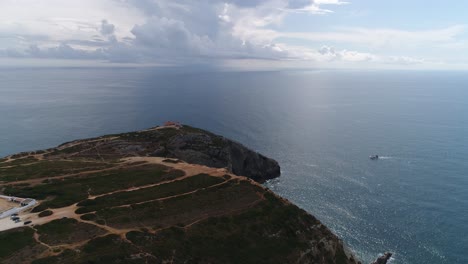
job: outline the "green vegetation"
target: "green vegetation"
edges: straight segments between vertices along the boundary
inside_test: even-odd
[[[44,217],[52,215],[54,213],[50,210],[46,210],[41,212],[37,215],[40,217]]]
[[[14,166],[10,168],[0,168],[0,181],[17,181],[30,179],[52,177],[94,170],[98,170],[112,167],[115,165],[98,162],[70,161],[51,161],[45,160],[26,165],[20,165]]]
[[[60,254],[61,255],[56,256],[52,256],[44,258],[34,260],[32,263],[33,264],[49,264],[58,263],[56,264],[63,263],[73,263],[71,260],[75,258],[77,254],[75,251],[68,249],[67,249]],[[64,260],[67,260],[67,262],[64,262]]]
[[[40,237],[41,241],[50,245],[58,245],[68,243],[72,243],[82,241],[105,233],[105,231],[93,225],[88,224],[79,222],[74,219],[65,218],[61,219],[55,220],[43,225],[37,226],[36,228]]]
[[[118,136],[122,139],[131,141],[144,142],[159,142],[163,144],[167,142],[168,140],[174,136],[178,135],[180,132],[175,129],[170,128],[166,129],[162,129],[151,131],[147,131],[133,132],[121,134]]]
[[[118,235],[108,235],[107,236],[95,238],[90,241],[82,248],[80,253],[74,252],[76,251],[67,250],[58,256],[48,257],[34,261],[33,264],[69,263],[143,263],[149,263],[141,258],[131,257],[131,255],[135,255],[141,252],[140,250],[131,244],[122,240]]]
[[[92,214],[85,214],[80,216],[80,219],[87,221],[91,221],[96,220],[97,216],[95,214],[91,213]]]
[[[93,257],[96,257],[96,263],[116,263],[117,260],[122,260],[126,259],[129,254],[138,252],[136,248],[127,243],[122,241],[119,236],[113,235],[109,235],[104,237],[100,237],[92,240],[84,246],[83,250],[88,256],[88,258],[93,259]]]
[[[76,153],[85,149],[85,148],[84,144],[79,144],[74,146],[73,146],[62,149],[56,149],[50,153],[49,152],[48,156],[64,154],[69,154]]]
[[[34,231],[31,228],[25,227],[20,228],[2,232],[0,232],[0,262],[2,262],[1,260],[16,252],[25,247],[29,246],[33,246],[35,243],[33,236]]]
[[[90,190],[88,186],[81,183],[81,182],[69,179],[57,181],[47,184],[42,184],[18,189],[14,188],[6,188],[5,192],[15,196],[35,198],[35,199],[44,200],[38,207],[34,208],[34,212],[42,211],[48,208],[59,208],[68,206],[85,199],[88,197],[87,191]]]
[[[30,152],[20,152],[22,153],[18,153],[11,156],[12,159],[17,159],[24,158],[30,155],[32,153]]]
[[[56,180],[52,180],[47,183],[31,186],[24,187],[18,186],[7,186],[4,191],[5,194],[21,197],[27,197],[42,200],[49,198],[33,210],[39,212],[48,208],[58,208],[68,206],[81,201],[88,197],[88,193],[93,195],[106,193],[114,191],[152,184],[177,178],[184,175],[182,171],[170,170],[167,167],[159,165],[144,165],[137,167],[90,174],[82,177],[72,177]]]
[[[295,232],[302,229],[305,220],[308,224],[315,224],[314,219],[300,218],[304,212],[292,205],[285,206],[277,198],[271,198],[242,214],[213,217],[194,226],[187,230],[174,227],[160,231],[156,234],[141,232],[127,232],[127,239],[162,259],[170,259],[174,257],[175,262],[212,263],[293,263],[297,256],[297,252],[308,250],[308,243]]]
[[[143,142],[158,142],[162,145],[165,145],[172,137],[183,134],[202,134],[210,136],[212,140],[212,145],[218,147],[222,147],[226,145],[226,140],[222,137],[198,128],[195,128],[190,126],[184,125],[180,129],[168,128],[164,128],[156,130],[148,131],[131,132],[127,133],[120,134],[114,136],[118,136],[122,139],[130,141]]]
[[[0,160],[0,168],[7,167],[15,166],[20,165],[32,163],[38,161],[36,158],[32,157],[27,157],[25,158],[18,159],[8,162],[4,162],[8,160],[6,159],[4,159]]]
[[[117,227],[146,226],[157,228],[180,224],[186,225],[209,216],[244,209],[259,199],[256,191],[262,192],[261,188],[245,182],[236,183],[232,181],[225,184],[210,188],[202,189],[192,194],[180,196],[161,201],[151,201],[126,207],[105,208],[96,212],[97,216],[105,221],[108,225]],[[226,209],[227,204],[229,205]]]
[[[124,189],[152,184],[175,179],[184,175],[183,171],[169,170],[167,167],[159,165],[144,165],[136,168],[124,169],[113,172],[106,175],[97,173],[95,177],[77,180],[82,184],[90,187],[90,193],[94,195],[101,194]]]
[[[14,196],[32,198],[40,200],[48,199],[42,203],[33,209],[33,212],[40,212],[49,208],[58,208],[68,206],[85,199],[88,197],[87,192],[87,186],[72,181],[63,180],[47,184],[41,184],[33,186],[24,187],[12,186],[7,186],[4,191],[4,193]]]
[[[267,190],[245,179],[229,175],[215,176],[204,174],[184,177],[184,172],[166,166],[140,162],[123,161],[123,157],[174,154],[176,150],[187,151],[189,158],[179,156],[184,160],[189,160],[192,156],[191,150],[207,156],[208,164],[226,153],[222,148],[231,143],[227,139],[193,127],[184,126],[179,129],[162,129],[111,135],[89,140],[75,141],[47,151],[21,153],[15,156],[17,160],[10,162],[0,158],[0,182],[3,194],[40,200],[40,204],[32,210],[40,217],[54,216],[51,208],[71,207],[57,210],[56,215],[68,215],[77,203],[79,218],[60,218],[40,225],[38,219],[29,226],[0,233],[0,263],[182,263],[295,263],[299,262],[310,263],[345,264],[350,263],[337,238],[317,220],[297,207],[282,200]],[[164,159],[165,165],[170,165],[183,162],[175,159]],[[43,153],[45,160],[38,160],[32,157],[33,153]],[[175,137],[174,144],[168,144]],[[52,246],[47,247],[37,241]]]
[[[221,178],[210,176],[205,174],[202,174],[181,180],[133,191],[126,191],[104,196],[91,200],[86,200],[77,204],[84,207],[77,209],[77,213],[84,213],[101,210],[103,209],[121,205],[138,203],[175,195],[187,193],[198,189],[208,187],[225,181]]]

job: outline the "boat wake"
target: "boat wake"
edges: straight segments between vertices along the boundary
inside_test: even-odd
[[[389,156],[379,156],[379,159],[393,159],[393,157]]]

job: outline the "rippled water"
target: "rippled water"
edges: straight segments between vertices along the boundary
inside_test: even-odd
[[[365,261],[375,258],[379,253],[388,250],[396,253],[394,263],[468,263],[465,253],[468,249],[468,191],[468,139],[468,109],[467,96],[468,76],[462,73],[410,72],[346,72],[342,71],[237,73],[181,73],[176,70],[132,69],[3,69],[0,73],[0,112],[2,116],[0,126],[0,156],[21,151],[46,148],[74,139],[146,128],[172,119],[207,129],[234,139],[279,161],[282,167],[282,176],[268,183],[268,187],[315,215],[330,227]],[[368,155],[377,154],[383,157],[376,161],[369,160]]]

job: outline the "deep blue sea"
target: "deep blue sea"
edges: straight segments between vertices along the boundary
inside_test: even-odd
[[[173,120],[210,130],[236,140],[279,161],[282,167],[282,176],[265,185],[314,215],[336,232],[356,253],[366,263],[386,250],[396,252],[393,264],[414,263],[468,263],[468,74],[460,72],[400,72],[318,71],[264,72],[183,72],[178,70],[106,68],[72,68],[68,69],[0,69],[0,156],[28,150],[47,148],[74,139],[148,128],[169,120]],[[379,154],[382,158],[376,161],[368,160],[370,154]]]

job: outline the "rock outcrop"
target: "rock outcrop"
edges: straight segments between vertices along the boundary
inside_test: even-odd
[[[216,168],[227,168],[229,172],[241,176],[245,176],[261,183],[269,179],[280,177],[280,166],[276,161],[251,150],[239,143],[201,129],[183,125],[173,126],[157,127],[147,130],[97,138],[70,142],[60,146],[49,156],[65,157],[63,156],[94,158],[98,159],[112,157],[117,158],[121,157],[144,156],[163,157],[180,159],[188,163],[203,165]],[[93,144],[99,139],[99,144]]]
[[[387,251],[384,255],[380,256],[377,260],[372,263],[373,264],[387,264],[387,263],[390,259],[392,257],[392,253],[388,252]]]
[[[226,168],[231,172],[237,175],[246,176],[258,182],[260,182],[280,176],[280,166],[276,161],[266,157],[247,148],[241,144],[210,133],[199,132],[195,133],[181,134],[172,137],[166,144],[163,152],[158,155],[161,156],[180,159],[189,163],[198,164],[218,168]]]

